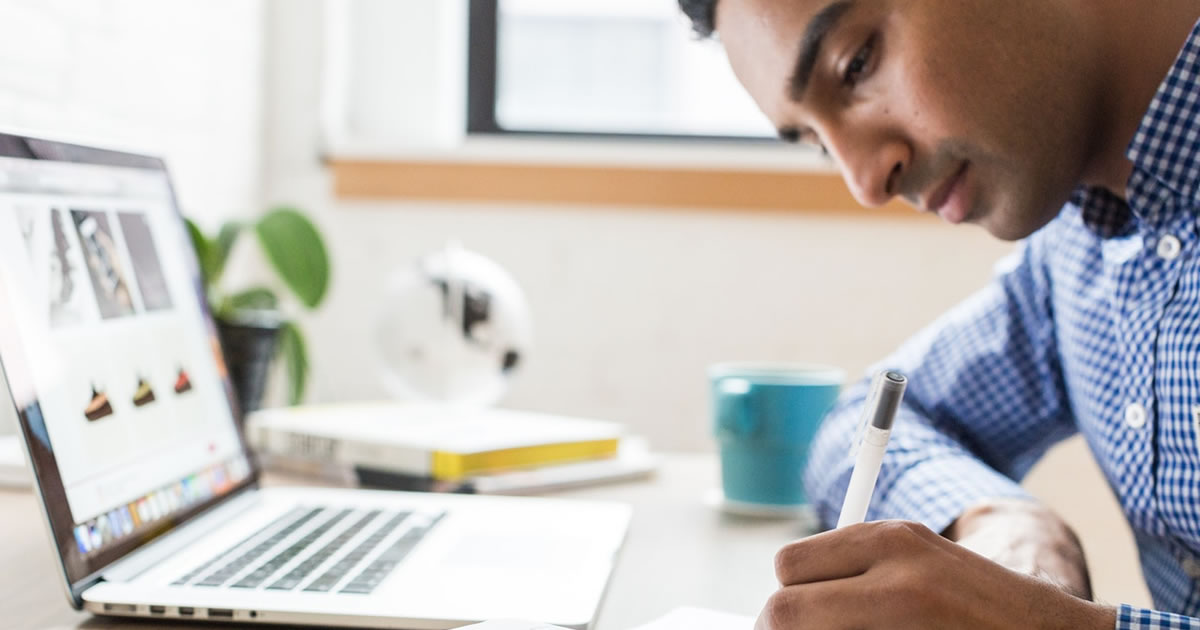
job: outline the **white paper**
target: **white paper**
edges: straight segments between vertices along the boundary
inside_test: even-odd
[[[630,630],[753,630],[756,618],[699,608],[687,607],[682,607],[675,609],[654,621],[637,627]]]
[[[694,607],[681,607],[673,610],[658,619],[629,630],[753,630],[756,618]],[[511,620],[495,620],[459,628],[463,630],[566,630],[561,627],[534,622]]]
[[[463,627],[458,630],[562,630],[566,630],[559,626],[555,626],[541,623],[515,620],[493,620],[481,623]]]

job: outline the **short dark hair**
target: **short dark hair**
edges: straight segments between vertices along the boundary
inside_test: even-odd
[[[703,38],[711,37],[715,30],[715,12],[717,0],[679,0],[679,4],[684,13],[691,19],[693,28],[696,34]]]

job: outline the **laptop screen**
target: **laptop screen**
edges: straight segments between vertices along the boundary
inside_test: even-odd
[[[73,587],[107,565],[252,480],[255,474],[233,417],[229,383],[185,225],[179,216],[165,169],[157,159],[0,134],[0,362],[25,438],[68,581]]]

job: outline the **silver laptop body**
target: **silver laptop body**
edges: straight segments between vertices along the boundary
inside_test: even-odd
[[[14,416],[27,449],[53,547],[71,605],[102,615],[256,623],[425,629],[450,628],[493,618],[522,618],[576,628],[592,625],[629,524],[630,508],[615,503],[315,488],[259,488],[260,471],[237,427],[234,398],[184,222],[179,214],[163,162],[154,157],[0,133],[0,363],[3,367],[0,412]]]

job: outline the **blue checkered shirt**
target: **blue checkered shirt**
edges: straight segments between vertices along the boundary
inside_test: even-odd
[[[1135,166],[1123,200],[1101,189],[1079,188],[1054,221],[1025,240],[1000,266],[994,282],[917,335],[877,367],[902,370],[911,378],[869,512],[870,519],[895,518],[915,520],[941,532],[969,506],[990,498],[1028,496],[1017,483],[1053,444],[1078,432],[1085,438],[1133,528],[1147,585],[1160,612],[1121,606],[1116,627],[1121,630],[1183,628],[1200,630],[1200,388],[1200,26],[1196,25],[1153,101],[1126,153]],[[851,472],[850,445],[868,385],[862,381],[846,391],[816,439],[805,479],[823,522],[835,523]]]

